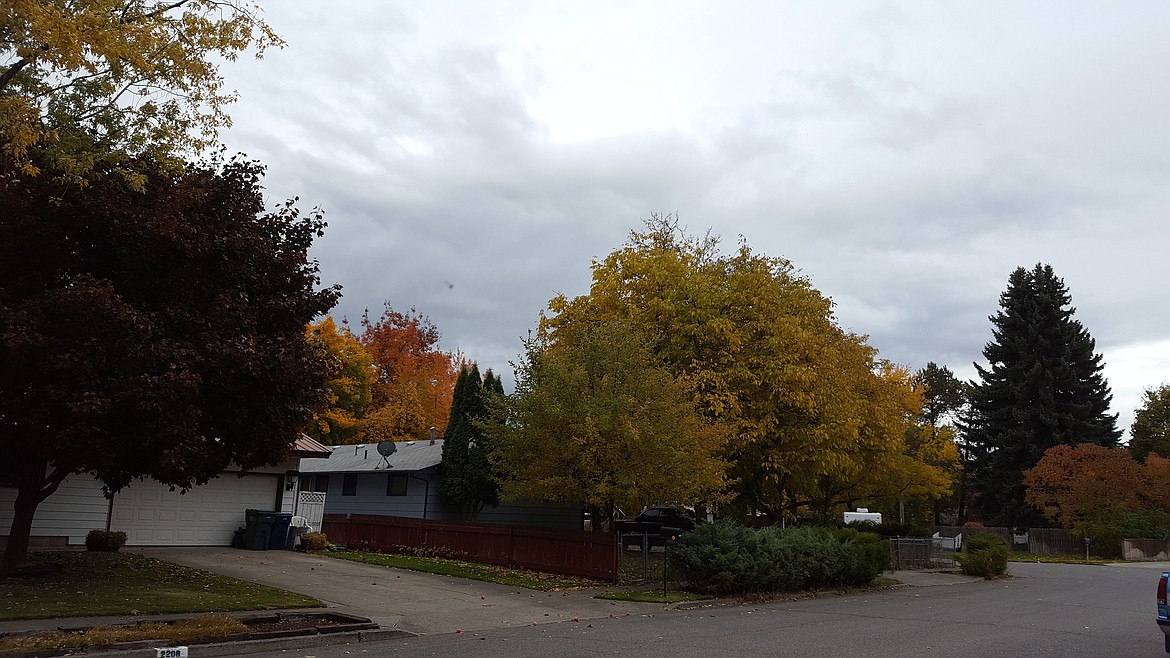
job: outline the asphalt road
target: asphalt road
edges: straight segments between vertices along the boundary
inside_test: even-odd
[[[1170,564],[1150,563],[1098,566],[1012,563],[1010,579],[950,586],[910,588],[863,596],[835,596],[806,600],[668,611],[581,622],[560,622],[527,627],[415,637],[378,642],[283,651],[255,656],[337,658],[367,655],[542,657],[608,655],[639,656],[921,656],[925,657],[1074,656],[1165,656],[1163,635],[1154,622],[1157,575]]]

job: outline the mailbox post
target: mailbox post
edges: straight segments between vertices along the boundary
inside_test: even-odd
[[[682,532],[681,528],[663,526],[660,530],[660,537],[664,543],[664,568],[663,593],[664,599],[667,595],[668,572],[669,566],[669,551],[674,542]]]

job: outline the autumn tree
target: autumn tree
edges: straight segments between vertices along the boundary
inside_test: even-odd
[[[840,329],[833,316],[832,306],[788,260],[756,254],[743,241],[732,254],[722,254],[716,238],[686,236],[673,216],[653,216],[642,231],[632,232],[626,244],[593,265],[593,279],[589,294],[571,299],[561,296],[553,299],[541,324],[542,336],[554,346],[564,333],[607,323],[627,321],[647,338],[651,352],[691,395],[706,418],[731,425],[733,435],[723,451],[735,495],[734,507],[742,513],[760,509],[778,521],[817,494],[824,477],[844,477],[864,469],[869,454],[895,454],[903,440],[901,426],[867,421],[878,365],[875,351],[862,337]]]
[[[447,426],[444,436],[442,465],[443,475],[438,491],[446,501],[459,509],[462,520],[473,520],[485,506],[495,507],[499,505],[500,485],[488,455],[494,450],[485,425],[489,420],[489,398],[503,395],[502,384],[489,369],[481,382],[478,366],[474,364],[469,368],[465,366],[461,369],[456,383]]]
[[[951,486],[957,457],[953,444],[940,435],[933,435],[923,417],[922,390],[914,386],[915,378],[907,369],[885,362],[879,362],[871,378],[862,373],[855,373],[856,384],[863,397],[863,412],[856,446],[846,466],[820,475],[808,501],[795,501],[799,504],[809,504],[818,513],[820,522],[826,525],[842,506],[855,507],[863,502],[866,507],[901,512],[910,502],[912,521],[926,521],[918,511],[930,510],[931,504],[947,494]]]
[[[1110,448],[1086,442],[1075,446],[1061,445],[1050,448],[1033,468],[1023,474],[1027,503],[1042,512],[1046,518],[1081,535],[1115,540],[1125,537],[1166,538],[1170,533],[1170,461],[1151,453],[1144,464],[1137,461],[1124,448]]]
[[[250,48],[260,57],[268,47],[284,45],[262,19],[257,5],[239,0],[97,0],[81,3],[64,0],[6,0],[0,20],[0,156],[27,176],[36,172],[40,166],[32,153],[39,150],[55,171],[81,185],[90,179],[83,175],[101,161],[128,177],[136,189],[141,189],[142,174],[125,162],[125,158],[145,154],[177,164],[173,154],[194,151],[214,144],[218,129],[231,124],[225,109],[237,96],[224,88],[218,62],[231,61]]]
[[[327,360],[330,374],[326,384],[327,397],[322,407],[314,412],[312,420],[305,430],[308,435],[325,444],[343,444],[355,442],[359,423],[372,401],[372,389],[374,381],[374,370],[371,355],[345,325],[338,327],[331,316],[306,327],[306,339],[314,349]]]
[[[994,338],[982,350],[989,366],[975,365],[981,381],[971,387],[969,412],[964,420],[965,438],[972,452],[972,483],[983,519],[999,524],[1024,528],[1044,522],[1039,512],[1026,506],[1022,473],[1036,464],[1045,451],[1053,446],[1095,443],[1107,447],[1116,447],[1120,433],[1116,426],[1117,415],[1108,413],[1112,395],[1103,376],[1102,357],[1094,352],[1095,343],[1081,323],[1075,319],[1068,289],[1050,266],[1038,264],[1030,271],[1020,267],[1011,274],[1007,289],[1000,297],[1001,310],[991,318]]]
[[[306,253],[325,225],[319,211],[302,215],[290,202],[265,211],[258,163],[237,160],[190,165],[181,174],[148,160],[129,160],[144,182],[141,192],[130,188],[122,176],[108,169],[90,171],[91,185],[79,187],[56,175],[0,177],[0,411],[0,448],[15,471],[17,492],[4,562],[7,568],[25,560],[34,511],[72,473],[93,473],[110,495],[142,476],[183,489],[207,482],[232,463],[245,470],[280,461],[323,395],[327,365],[303,338],[306,324],[335,305],[337,288],[319,289],[318,266]]]
[[[1142,406],[1135,411],[1135,418],[1130,428],[1131,439],[1129,445],[1130,451],[1134,458],[1143,462],[1148,454],[1154,453],[1162,457],[1170,457],[1170,385],[1164,384],[1156,388],[1146,389],[1143,395]]]
[[[372,357],[375,373],[371,405],[358,427],[357,436],[365,442],[418,440],[427,436],[432,426],[440,436],[446,428],[454,387],[462,361],[461,354],[444,352],[439,349],[440,332],[427,317],[413,309],[406,313],[395,311],[387,301],[381,317],[374,321],[366,311],[361,321],[362,331],[359,340]]]
[[[504,401],[504,413],[490,429],[495,448],[492,458],[500,472],[508,475],[502,482],[504,497],[588,505],[598,528],[609,527],[613,508],[634,509],[656,502],[688,503],[717,497],[723,487],[726,464],[717,456],[722,448],[726,429],[703,419],[690,396],[654,355],[638,327],[627,320],[563,330],[555,344],[534,337],[527,342],[525,355],[517,366],[516,392]]]

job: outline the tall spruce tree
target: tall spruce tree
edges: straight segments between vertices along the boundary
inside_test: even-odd
[[[438,491],[445,501],[458,508],[462,520],[473,520],[485,506],[496,507],[499,503],[499,487],[488,458],[491,449],[488,438],[481,425],[488,417],[487,396],[492,393],[502,394],[502,385],[490,370],[482,381],[476,364],[469,369],[465,365],[461,370],[454,390],[452,406],[443,444],[443,476]]]
[[[1022,473],[1036,465],[1046,450],[1054,446],[1090,443],[1115,448],[1121,433],[1116,426],[1117,415],[1108,413],[1112,395],[1102,374],[1103,362],[1088,331],[1075,318],[1068,290],[1049,265],[1037,264],[1030,272],[1021,267],[1014,271],[1000,300],[1001,310],[991,318],[994,338],[982,351],[989,364],[987,368],[975,364],[980,380],[970,390],[970,407],[963,424],[972,459],[972,482],[976,497],[973,502],[984,520],[1016,528],[1044,524],[1041,513],[1025,504]]]

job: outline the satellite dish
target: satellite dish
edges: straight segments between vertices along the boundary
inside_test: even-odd
[[[396,443],[393,441],[384,441],[377,444],[377,449],[380,455],[387,457],[395,453],[397,449]]]

